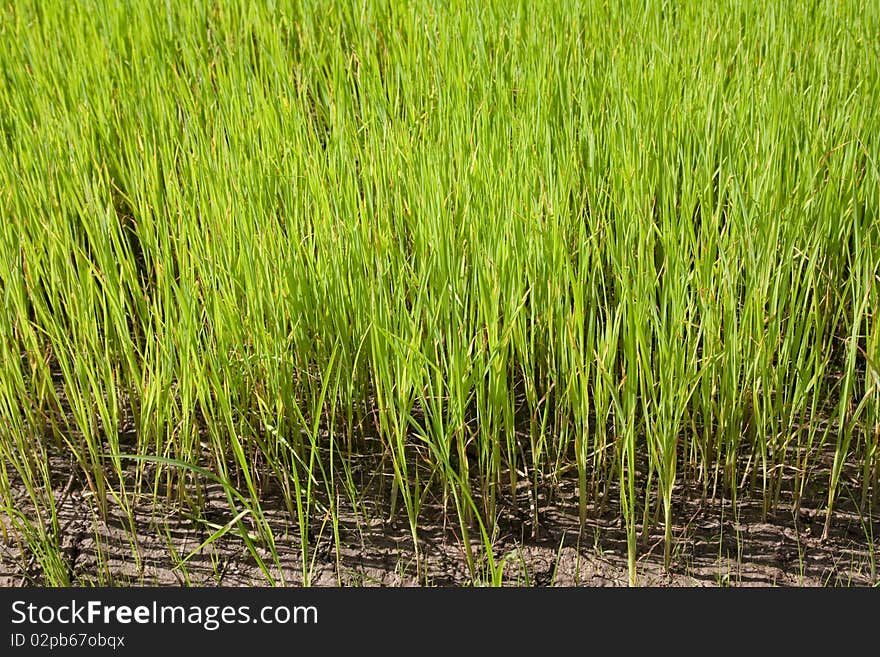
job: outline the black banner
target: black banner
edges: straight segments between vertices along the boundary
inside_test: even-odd
[[[446,652],[457,654],[506,650],[512,654],[570,647],[579,651],[667,647],[677,652],[700,653],[727,645],[745,648],[751,643],[763,650],[775,643],[789,651],[799,645],[814,649],[825,642],[839,651],[846,643],[872,637],[880,598],[876,589],[835,590],[557,589],[434,589],[110,588],[102,589],[0,588],[0,654],[146,654],[215,651],[219,654],[259,650],[259,656],[314,651],[329,655],[354,650],[385,654]]]

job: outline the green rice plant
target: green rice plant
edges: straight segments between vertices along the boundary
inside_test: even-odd
[[[0,478],[3,503],[28,499],[14,531],[29,535],[55,581],[63,581],[49,547],[59,545],[57,468],[72,469],[101,520],[120,509],[133,542],[141,530],[134,511],[145,503],[201,517],[208,481],[223,481],[232,522],[212,528],[213,542],[236,530],[272,581],[286,565],[269,506],[283,506],[299,540],[298,569],[309,584],[318,562],[315,531],[333,533],[339,555],[341,501],[365,515],[387,502],[365,482],[391,482],[385,517],[404,511],[416,554],[428,499],[443,499],[473,580],[503,578],[503,561],[490,561],[505,520],[517,519],[538,535],[572,483],[580,526],[611,512],[626,526],[629,580],[636,583],[640,546],[663,517],[666,566],[672,567],[679,495],[696,489],[704,505],[759,499],[768,518],[789,504],[795,512],[821,488],[829,535],[840,491],[856,485],[863,513],[880,491],[878,155],[878,8],[851,0],[829,3],[722,1],[509,3],[370,0],[359,3],[246,3],[208,0],[183,5],[83,0],[65,5],[15,0],[0,8]],[[430,578],[419,554],[419,578]]]

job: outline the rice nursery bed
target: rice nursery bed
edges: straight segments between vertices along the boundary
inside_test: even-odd
[[[356,3],[203,1],[165,4],[102,0],[51,3],[8,0],[0,9],[0,585],[876,585],[880,526],[880,143],[880,4],[850,1],[466,2],[371,0]]]

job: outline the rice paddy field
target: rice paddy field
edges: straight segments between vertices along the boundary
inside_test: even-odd
[[[290,585],[807,584],[877,586],[880,519],[880,3],[851,0],[387,1],[187,2],[1,0],[0,13],[0,583],[10,585],[286,584]]]

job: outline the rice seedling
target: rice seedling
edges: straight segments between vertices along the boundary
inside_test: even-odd
[[[638,583],[640,542],[662,525],[665,569],[674,567],[676,513],[685,495],[694,490],[703,505],[760,499],[764,519],[819,495],[829,538],[844,489],[868,518],[880,495],[880,106],[880,9],[857,2],[601,2],[589,0],[552,3],[398,1],[261,3],[214,0],[161,5],[91,0],[60,4],[13,0],[0,10],[0,504],[49,584],[71,584],[59,556],[58,469],[65,468],[93,502],[96,524],[120,508],[135,545],[140,531],[134,509],[143,503],[201,518],[209,484],[220,484],[229,510],[198,545],[239,539],[268,582],[282,584],[288,557],[268,507],[283,509],[295,537],[300,582],[313,583],[321,540],[332,540],[339,566],[345,512],[374,513],[389,527],[404,518],[422,581],[431,567],[422,537],[438,499],[474,582],[503,583],[506,558],[493,553],[511,517],[538,538],[571,482],[579,528],[610,512],[623,523],[630,584]],[[194,553],[169,555],[184,579]]]

